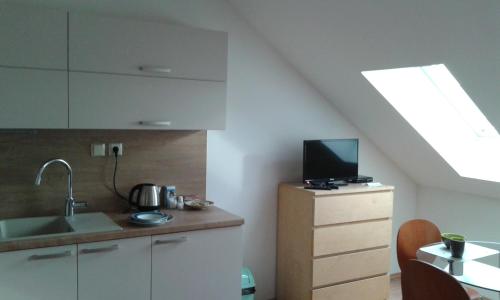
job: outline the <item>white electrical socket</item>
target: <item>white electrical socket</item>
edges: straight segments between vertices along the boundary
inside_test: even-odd
[[[113,148],[116,147],[118,147],[118,156],[122,156],[123,154],[123,144],[121,143],[109,143],[108,146],[108,150],[109,156],[114,156]]]

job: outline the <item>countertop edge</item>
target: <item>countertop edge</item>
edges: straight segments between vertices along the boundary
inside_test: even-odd
[[[193,221],[185,221],[182,217],[188,214],[200,214],[204,212],[196,212],[168,211],[174,215],[174,222],[177,215],[180,224],[172,223],[156,227],[138,227],[128,224],[127,220],[128,214],[106,213],[114,222],[124,229],[116,231],[89,233],[52,237],[37,238],[11,241],[0,242],[0,253],[41,248],[62,246],[105,241],[166,234],[192,231],[212,229],[240,226],[244,224],[244,219],[214,206],[211,210],[216,216],[210,216],[206,222],[202,219]]]

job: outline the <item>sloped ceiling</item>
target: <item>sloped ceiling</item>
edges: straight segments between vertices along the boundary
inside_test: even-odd
[[[382,150],[419,184],[500,198],[500,184],[470,179],[461,178],[379,94],[362,76],[360,71],[367,70],[426,65],[444,62],[494,126],[500,131],[500,2],[496,0],[471,1],[467,0],[338,0],[228,0],[253,26],[329,100]]]

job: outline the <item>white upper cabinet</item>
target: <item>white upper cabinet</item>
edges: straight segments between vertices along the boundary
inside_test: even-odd
[[[8,5],[2,4],[0,7],[0,36],[1,40],[0,53],[0,66],[40,68],[67,70],[67,13],[64,11],[33,8],[26,6]]]
[[[33,7],[0,4],[0,128],[25,128],[42,129],[46,128],[105,129],[163,129],[190,130],[225,129],[227,57],[228,33],[161,23],[70,13]]]
[[[152,76],[219,81],[225,81],[227,70],[227,33],[159,23],[70,13],[69,18],[69,70],[75,71]]]
[[[211,129],[223,129],[225,125],[225,83],[217,82],[163,78],[70,72],[69,82],[70,94],[69,112],[70,128],[79,129],[167,129],[188,130]]]
[[[63,71],[0,67],[0,128],[6,128],[21,129],[25,128],[50,129],[68,129],[68,109],[67,72]]]

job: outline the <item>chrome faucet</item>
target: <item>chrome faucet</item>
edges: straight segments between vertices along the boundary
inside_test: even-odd
[[[48,166],[54,163],[59,163],[66,167],[68,178],[68,194],[66,198],[65,211],[65,216],[74,216],[74,208],[87,207],[87,202],[77,202],[73,197],[73,192],[72,179],[73,175],[71,166],[63,159],[51,159],[53,160],[46,161],[41,167],[38,171],[35,182],[35,185],[39,186],[41,183],[43,173]]]

